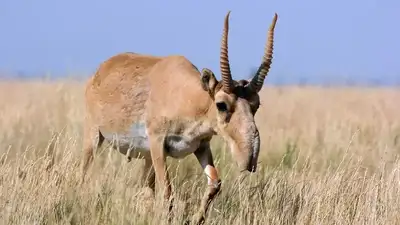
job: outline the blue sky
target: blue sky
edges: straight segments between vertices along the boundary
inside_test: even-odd
[[[292,1],[213,1],[209,0],[195,1],[176,0],[172,1],[150,0],[143,1],[125,0],[106,1],[102,0],[69,1],[41,0],[0,0],[0,25],[1,29],[0,54],[0,71],[9,72],[41,73],[46,72],[53,74],[79,73],[88,74],[94,72],[100,63],[115,54],[128,51],[156,55],[180,54],[185,56],[200,68],[207,67],[215,71],[219,78],[219,50],[224,17],[230,9],[229,54],[233,76],[237,79],[248,77],[250,70],[259,65],[263,52],[268,27],[275,11],[279,16],[275,32],[275,44],[274,61],[266,83],[281,80],[294,80],[303,78],[312,80],[350,77],[359,81],[378,78],[385,81],[400,80],[400,66],[398,54],[400,50],[400,30],[398,26],[400,19],[400,0],[351,0],[321,1],[314,0]]]

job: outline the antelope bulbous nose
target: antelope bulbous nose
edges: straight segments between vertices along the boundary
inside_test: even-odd
[[[252,150],[250,156],[249,162],[247,168],[248,171],[253,173],[256,172],[257,166],[258,157],[260,148],[260,138],[258,130],[256,130],[254,134],[254,139],[252,143]]]

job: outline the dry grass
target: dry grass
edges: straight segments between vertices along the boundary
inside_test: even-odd
[[[262,138],[262,149],[259,169],[257,173],[239,182],[235,165],[217,137],[213,140],[215,160],[223,181],[222,191],[212,206],[206,224],[400,224],[400,186],[400,164],[397,156],[400,151],[400,90],[379,89],[313,88],[287,87],[265,89],[262,94],[262,106],[256,117]],[[157,203],[155,207],[146,208],[141,186],[138,182],[142,162],[134,160],[128,164],[122,155],[105,147],[96,160],[87,185],[83,189],[77,188],[81,149],[83,102],[83,88],[82,83],[2,82],[0,89],[0,223],[6,224],[163,224],[165,215]],[[190,156],[183,160],[169,160],[177,200],[174,209],[175,216],[173,224],[181,224],[193,214],[205,189],[206,179],[194,157]]]

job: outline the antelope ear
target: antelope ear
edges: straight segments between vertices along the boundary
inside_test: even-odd
[[[218,82],[216,79],[214,74],[210,69],[204,68],[201,72],[201,82],[203,89],[209,93],[212,97],[214,95],[214,91],[216,86],[217,86]]]

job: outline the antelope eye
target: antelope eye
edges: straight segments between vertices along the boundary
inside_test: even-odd
[[[228,110],[227,106],[225,102],[217,102],[216,105],[219,112],[226,112]]]

